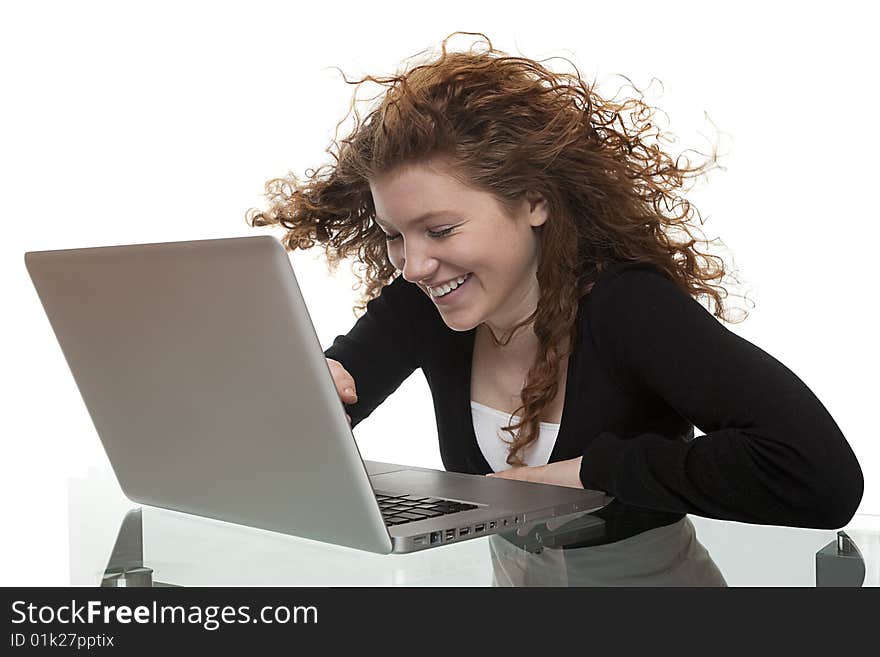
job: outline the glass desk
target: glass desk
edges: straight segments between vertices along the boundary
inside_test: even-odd
[[[380,555],[137,504],[126,499],[112,475],[69,480],[71,585],[96,586],[570,586],[880,586],[880,516],[857,515],[844,530],[818,530],[755,525],[686,516],[683,520],[610,543],[602,541],[606,523],[590,514],[575,514],[500,535],[486,536],[406,555]]]

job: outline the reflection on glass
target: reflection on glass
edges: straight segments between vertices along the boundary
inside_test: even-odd
[[[115,545],[101,581],[100,587],[116,588],[123,587],[127,588],[169,586],[160,582],[153,582],[153,569],[143,566],[143,534],[142,509],[138,508],[128,512],[122,521]]]
[[[494,586],[727,586],[724,578],[705,548],[697,539],[693,525],[687,517],[671,524],[646,531],[616,542],[602,542],[605,528],[592,521],[588,514],[576,514],[561,525],[540,524],[489,538]]]
[[[860,515],[842,531],[765,526],[674,516],[657,523],[657,514],[630,507],[606,508],[594,515],[580,513],[522,527],[503,535],[482,537],[406,555],[379,555],[152,507],[134,508],[109,472],[70,479],[70,515],[69,530],[71,583],[89,586],[379,586],[680,586],[703,585],[760,586],[880,586],[880,516]]]
[[[696,538],[693,526],[687,517],[668,526],[656,528],[616,542],[607,542],[604,520],[585,513],[578,513],[549,521],[521,527],[514,531],[489,537],[487,566],[491,568],[491,586],[726,586],[725,580],[705,549]],[[153,580],[154,569],[144,562],[144,526],[142,508],[128,512],[123,521],[101,583],[105,587],[170,586]],[[418,555],[400,556],[365,555],[358,551],[346,551],[357,557],[380,560],[391,567],[395,562],[402,573],[409,567],[422,568],[423,564],[411,559],[436,559],[445,548],[441,547]],[[205,584],[221,585],[226,582],[213,581]]]

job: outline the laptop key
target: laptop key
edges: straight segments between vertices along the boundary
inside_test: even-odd
[[[376,497],[382,512],[390,516],[405,516],[407,512],[416,514],[416,518],[406,518],[406,522],[419,518],[436,517],[440,515],[452,514],[472,509],[479,508],[475,505],[432,497],[427,497],[416,495],[393,495],[377,494]]]
[[[442,513],[450,513],[455,509],[451,505],[445,504],[440,504],[427,507],[430,510],[434,510],[438,511]]]

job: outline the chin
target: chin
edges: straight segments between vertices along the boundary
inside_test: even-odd
[[[479,326],[480,322],[478,321],[460,320],[443,317],[445,324],[452,330],[458,332],[467,332]]]

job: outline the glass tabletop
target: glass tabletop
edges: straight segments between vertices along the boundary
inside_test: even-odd
[[[524,526],[504,534],[485,536],[409,554],[381,555],[134,503],[126,499],[112,476],[92,476],[69,479],[71,585],[93,586],[529,586],[877,586],[880,582],[880,516],[856,516],[844,530],[820,530],[746,524],[692,516],[613,542],[603,541],[606,526],[602,519],[582,513]]]

